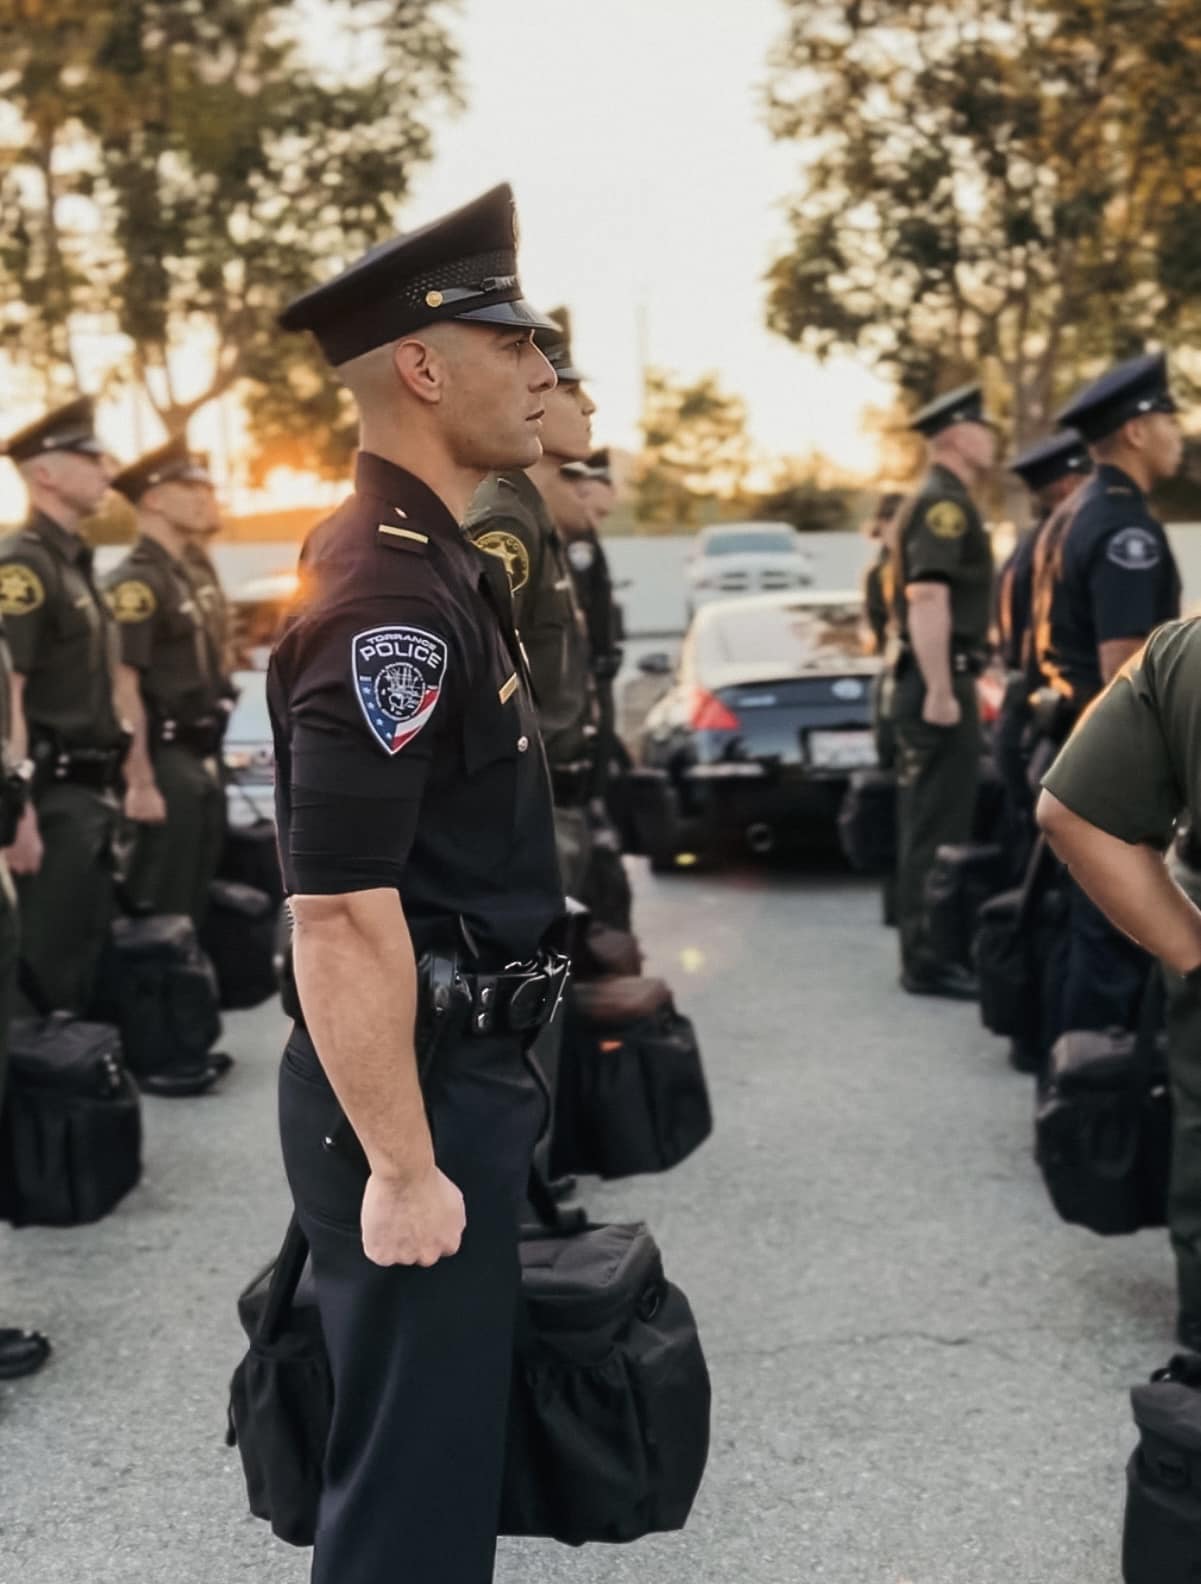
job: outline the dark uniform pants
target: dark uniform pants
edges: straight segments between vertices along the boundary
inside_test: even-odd
[[[1201,1320],[1201,991],[1165,969],[1167,992],[1168,1058],[1173,1115],[1172,1155],[1167,1218],[1176,1264],[1180,1310]]]
[[[127,884],[133,902],[156,913],[186,915],[200,928],[207,913],[209,890],[220,862],[225,830],[224,794],[215,758],[201,756],[178,745],[162,745],[153,750],[154,775],[168,811],[164,825],[140,825]]]
[[[0,857],[0,1111],[3,1107],[6,1085],[9,1032],[9,1025],[15,1009],[17,968],[19,949],[19,918],[14,884],[4,860]]]
[[[1064,879],[1068,905],[1068,934],[1065,969],[1055,1037],[1069,1030],[1099,1030],[1113,1027],[1135,1029],[1152,959],[1114,926],[1067,874]]]
[[[365,1177],[360,1166],[322,1146],[340,1112],[306,1033],[295,1030],[281,1065],[279,1109],[285,1167],[299,1216],[311,1246],[313,1279],[333,1375],[335,1400],[312,1572],[313,1584],[486,1584],[493,1575],[519,1274],[515,1238],[534,1138],[544,1118],[544,1100],[525,1067],[518,1042],[509,1038],[464,1039],[439,1052],[425,1089],[437,1163],[464,1195],[467,1227],[459,1253],[431,1268],[377,1267],[363,1253],[359,1218]]]
[[[37,818],[44,851],[38,874],[19,878],[17,888],[21,920],[22,954],[43,997],[52,1008],[84,1014],[92,1002],[98,965],[109,936],[115,905],[112,847],[119,813],[114,795],[79,785],[53,782],[37,798]]]
[[[920,717],[925,686],[915,667],[897,682],[893,710],[896,746],[898,830],[897,910],[903,971],[919,977],[941,966],[933,959],[927,940],[924,894],[925,882],[939,845],[965,843],[971,835],[978,780],[979,730],[974,679],[956,676],[953,688],[961,709],[961,721],[951,728],[930,725]]]
[[[1023,873],[1033,847],[1034,833],[1034,796],[1030,780],[1029,756],[1026,750],[1026,737],[1030,712],[1028,700],[1029,684],[1026,677],[1014,674],[1008,681],[996,727],[994,742],[994,763],[1005,792],[1005,843],[1012,874],[1017,877]]]

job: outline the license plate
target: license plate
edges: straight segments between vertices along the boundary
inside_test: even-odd
[[[815,769],[850,770],[872,767],[878,762],[873,734],[870,730],[842,730],[838,731],[811,731],[807,737],[809,762]]]

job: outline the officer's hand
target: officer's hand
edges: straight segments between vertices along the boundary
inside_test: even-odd
[[[416,1181],[401,1183],[372,1174],[367,1183],[362,1204],[361,1221],[364,1252],[372,1262],[382,1266],[397,1265],[433,1266],[439,1259],[457,1253],[466,1223],[464,1201],[458,1188],[435,1166]]]
[[[943,694],[928,690],[923,701],[922,718],[926,723],[939,727],[948,728],[958,725],[961,718],[961,707],[956,697],[950,692]]]
[[[124,813],[127,818],[138,823],[153,824],[164,824],[167,816],[166,805],[161,793],[154,783],[139,783],[128,785],[124,801]]]
[[[43,845],[38,826],[36,812],[32,805],[27,805],[20,818],[14,843],[5,853],[11,873],[19,875],[33,875],[40,869],[43,857]]]

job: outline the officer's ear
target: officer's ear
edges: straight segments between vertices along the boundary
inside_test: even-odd
[[[439,327],[433,325],[418,335],[402,338],[391,347],[392,364],[397,378],[407,392],[427,405],[436,405],[442,401],[446,390],[449,367],[445,349],[437,333]]]

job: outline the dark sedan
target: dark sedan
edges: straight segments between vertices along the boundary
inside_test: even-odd
[[[759,853],[833,839],[833,823],[852,771],[877,763],[871,726],[871,690],[880,662],[863,655],[858,594],[803,592],[766,595],[708,605],[698,612],[684,642],[673,686],[649,711],[636,743],[633,794],[638,844],[657,871],[717,857],[732,848]]]

